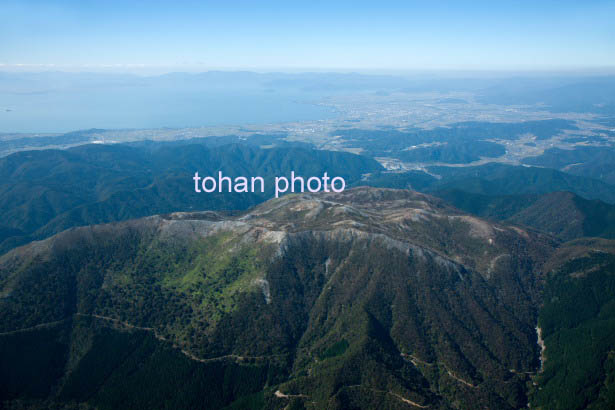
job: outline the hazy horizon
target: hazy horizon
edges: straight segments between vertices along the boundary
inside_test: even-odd
[[[284,72],[222,71],[191,72],[141,75],[112,72],[0,72],[0,133],[58,133],[89,129],[145,129],[251,125],[326,120],[336,117],[340,107],[352,111],[345,99],[352,95],[356,98],[384,102],[387,95],[401,96],[402,100],[412,101],[412,94],[435,93],[443,97],[462,94],[471,99],[486,97],[490,103],[532,106],[536,110],[542,110],[545,94],[572,87],[570,93],[592,94],[598,103],[610,105],[612,101],[609,95],[615,83],[615,76],[607,72],[574,71],[554,73],[534,72],[458,72],[369,73],[324,71],[320,72]],[[556,100],[551,101],[551,110],[564,112],[581,108],[558,105]],[[591,111],[596,108],[586,105],[582,109]]]
[[[615,7],[612,2],[599,1],[588,4],[568,1],[538,3],[526,1],[514,4],[495,4],[483,2],[445,2],[436,4],[390,1],[376,5],[368,2],[313,2],[301,4],[272,1],[262,3],[240,2],[220,4],[212,2],[107,2],[103,4],[67,0],[39,1],[10,1],[0,4],[0,13],[6,17],[0,33],[4,40],[0,48],[0,69],[61,68],[65,70],[207,71],[212,69],[271,70],[434,70],[571,70],[615,68],[615,30],[612,23]]]
[[[358,67],[307,67],[303,68],[265,67],[261,68],[255,67],[160,67],[100,66],[68,66],[46,65],[20,65],[0,64],[0,73],[9,74],[43,74],[52,73],[75,74],[100,74],[129,75],[149,77],[162,76],[172,74],[202,74],[219,72],[230,73],[283,74],[345,74],[378,75],[407,77],[424,76],[447,77],[469,76],[486,77],[493,76],[497,77],[524,76],[550,76],[554,75],[569,76],[608,76],[615,75],[615,66],[567,68],[521,69],[472,69],[420,68],[410,69],[378,68],[366,69]]]

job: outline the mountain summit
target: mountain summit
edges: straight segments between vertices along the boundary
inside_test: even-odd
[[[271,200],[240,215],[225,216],[215,212],[174,213],[123,222],[70,229],[48,239],[17,248],[0,258],[0,334],[2,375],[0,397],[17,406],[25,400],[45,408],[50,402],[67,406],[158,408],[263,408],[438,408],[467,407],[516,408],[527,405],[526,383],[539,366],[539,349],[535,327],[542,265],[557,243],[551,238],[512,226],[500,225],[469,216],[435,198],[411,191],[360,187],[340,193],[290,195]],[[36,376],[36,383],[25,381]]]

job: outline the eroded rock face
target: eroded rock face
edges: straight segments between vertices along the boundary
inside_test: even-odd
[[[539,364],[535,328],[539,269],[556,244],[548,237],[470,217],[434,198],[416,192],[368,188],[358,188],[341,193],[288,195],[265,203],[239,216],[227,217],[211,212],[175,213],[119,223],[72,229],[13,251],[0,258],[0,333],[83,315],[116,320],[106,324],[124,332],[128,325],[153,331],[160,342],[174,345],[192,360],[217,360],[234,362],[250,357],[280,369],[280,377],[266,382],[279,387],[283,395],[321,407],[371,407],[365,403],[402,408],[409,401],[420,406],[449,407],[454,403],[501,408],[525,406],[525,373],[534,371]]]

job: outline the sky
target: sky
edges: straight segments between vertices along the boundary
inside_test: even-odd
[[[419,1],[265,1],[141,1],[0,0],[0,70],[122,71],[129,72],[201,71],[219,69],[268,71],[321,70],[571,70],[615,67],[615,1]]]

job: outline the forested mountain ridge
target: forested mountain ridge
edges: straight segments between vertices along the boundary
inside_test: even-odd
[[[541,355],[541,367],[530,393],[532,407],[540,409],[612,409],[615,404],[615,241],[602,239],[586,238],[565,243],[554,253],[545,265],[545,284],[543,292],[543,300],[538,321],[545,348]]]
[[[3,378],[0,394],[8,405],[86,405],[110,409],[122,402],[136,408],[219,408],[230,404],[240,408],[282,408],[288,405],[310,408],[451,408],[460,406],[510,408],[525,407],[528,376],[538,368],[538,349],[535,330],[541,267],[558,242],[531,231],[487,222],[462,213],[435,198],[410,191],[358,188],[338,194],[290,195],[267,202],[233,218],[211,212],[177,213],[93,227],[76,228],[13,250],[0,258],[0,312]],[[38,374],[37,383],[25,383],[28,374]]]
[[[561,191],[568,191],[590,200],[597,199],[615,205],[615,186],[609,184],[599,180],[583,176],[574,175],[554,169],[526,166],[515,166],[497,163],[488,163],[480,166],[454,167],[436,166],[426,167],[426,172],[412,171],[400,173],[375,173],[366,183],[372,186],[418,190],[422,192],[433,193],[448,190],[457,190],[480,195],[537,195]]]
[[[211,147],[204,143],[166,143],[140,142],[135,144],[85,145],[65,150],[24,151],[0,159],[0,210],[4,217],[0,225],[0,253],[32,240],[41,239],[71,227],[123,220],[168,212],[211,209],[238,210],[245,209],[273,197],[273,176],[290,176],[291,171],[306,177],[316,176],[321,177],[323,168],[332,176],[343,176],[348,184],[360,180],[362,174],[383,169],[376,161],[350,153],[319,151],[291,146],[265,149],[250,145],[232,144]],[[222,173],[226,176],[262,176],[266,181],[264,193],[244,193],[214,192],[207,195],[195,193],[192,177],[197,170],[203,176]]]
[[[571,192],[554,192],[543,194],[493,195],[476,194],[455,189],[433,192],[436,196],[465,211],[481,217],[515,224],[524,225],[555,236],[565,241],[585,237],[600,237],[610,239],[615,239],[615,205],[598,200],[587,200]]]

